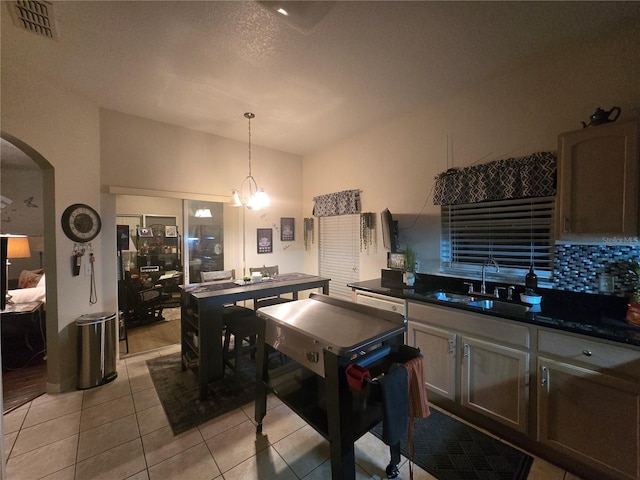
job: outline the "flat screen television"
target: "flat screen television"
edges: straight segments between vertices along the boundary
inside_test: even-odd
[[[381,212],[381,223],[383,244],[385,248],[390,249],[391,253],[397,253],[398,249],[398,222],[393,220],[393,217],[388,208]]]

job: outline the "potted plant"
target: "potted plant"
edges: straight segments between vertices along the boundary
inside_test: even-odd
[[[410,246],[407,246],[403,254],[404,262],[403,283],[408,286],[413,286],[415,282],[415,275],[416,253],[414,249]]]
[[[633,277],[635,281],[634,284],[634,289],[628,305],[628,308],[626,317],[626,321],[631,324],[640,326],[640,262],[636,261],[632,261],[630,264],[629,272]]]

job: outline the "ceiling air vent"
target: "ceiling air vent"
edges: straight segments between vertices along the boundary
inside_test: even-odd
[[[52,2],[32,0],[18,0],[13,2],[10,8],[14,22],[17,26],[33,33],[53,39],[57,37],[55,26],[53,11],[53,7]]]

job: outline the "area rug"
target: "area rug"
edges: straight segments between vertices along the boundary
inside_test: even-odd
[[[195,372],[188,370],[182,372],[180,353],[175,353],[146,361],[150,374],[174,435],[179,434],[204,423],[209,420],[255,400],[255,365],[248,361],[242,362],[240,371],[234,373],[228,369],[222,380],[214,382],[209,386],[209,394],[205,400],[201,400],[199,396],[199,388]]]
[[[452,417],[432,408],[430,417],[414,420],[414,432],[415,454],[414,463],[440,480],[523,480],[527,478],[533,459],[528,455],[459,421]],[[382,424],[379,424],[370,431],[380,439],[382,432]],[[402,454],[411,459],[405,439],[401,445]]]

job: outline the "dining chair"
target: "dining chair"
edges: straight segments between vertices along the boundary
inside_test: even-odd
[[[254,311],[262,307],[284,303],[292,301],[292,299],[284,297],[278,295],[276,296],[272,296],[256,299],[254,299]],[[278,265],[274,265],[276,266],[250,267],[250,273],[261,272],[264,276],[266,272],[271,278],[279,274],[279,269]]]
[[[212,271],[204,271],[200,272],[201,280],[203,282],[218,281],[233,280],[235,276],[235,269],[230,270]],[[228,320],[237,317],[245,317],[253,314],[253,310],[234,304],[227,305],[224,305],[223,320],[226,324]]]
[[[210,271],[200,271],[201,282],[205,282],[225,280],[233,280],[235,277],[235,270],[234,269],[230,270]]]
[[[263,274],[263,276],[266,276],[265,273],[269,276],[273,277],[279,274],[279,269],[278,265],[274,265],[276,266],[272,266],[266,267],[267,266],[259,267],[250,267],[250,274],[259,272]]]

